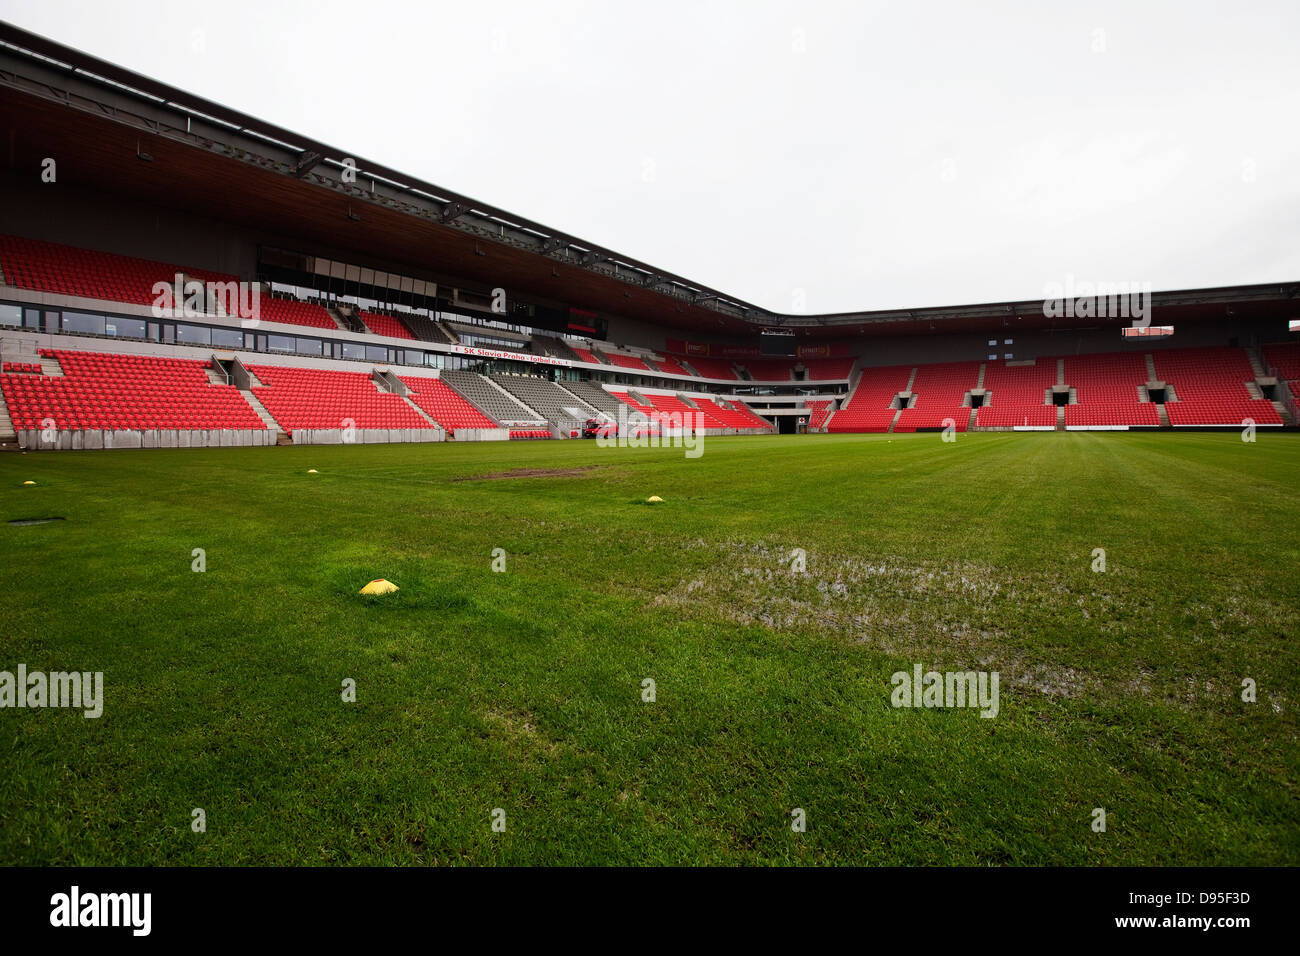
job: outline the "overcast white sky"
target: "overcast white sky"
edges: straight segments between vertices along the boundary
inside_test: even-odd
[[[760,2],[535,0],[531,2],[248,2],[0,0],[0,17],[131,69],[780,312],[822,312],[1036,298],[1051,281],[1148,281],[1156,290],[1300,279],[1300,2],[1275,2]]]

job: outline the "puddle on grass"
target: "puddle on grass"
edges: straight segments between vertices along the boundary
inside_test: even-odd
[[[12,519],[8,521],[8,524],[14,526],[24,526],[37,525],[54,522],[58,522],[66,520],[63,516],[52,516],[50,517]]]

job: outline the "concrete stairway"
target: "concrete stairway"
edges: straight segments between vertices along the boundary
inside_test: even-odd
[[[16,446],[16,433],[6,403],[0,398],[0,450],[10,450],[9,446]]]
[[[240,389],[240,393],[252,408],[265,425],[276,434],[277,444],[282,444],[280,438],[284,433],[278,423],[251,390]]]
[[[42,356],[38,359],[44,376],[65,377],[64,371],[56,358]]]
[[[326,310],[342,330],[366,335],[369,331],[356,313],[354,307],[348,304],[324,306]]]
[[[1251,365],[1255,378],[1258,379],[1269,377],[1257,347],[1247,347],[1245,350]]]
[[[441,427],[438,423],[431,418],[426,412],[417,405],[404,393],[401,397],[422,419],[428,423],[430,427]]]

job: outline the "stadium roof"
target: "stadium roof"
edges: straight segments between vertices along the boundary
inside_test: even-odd
[[[311,253],[353,261],[363,256],[377,267],[502,287],[516,294],[701,333],[751,334],[768,327],[790,328],[808,337],[1079,327],[1080,320],[1046,316],[1041,298],[1011,302],[813,315],[775,313],[593,243],[238,112],[0,21],[0,99],[11,168],[38,171],[45,156],[58,157],[59,181],[102,191],[106,185],[131,198],[257,229],[267,242],[287,246],[309,244]],[[1152,293],[1151,306],[1159,324],[1220,319],[1234,312],[1300,318],[1300,283],[1273,284]],[[1128,325],[1128,318],[1088,323]]]

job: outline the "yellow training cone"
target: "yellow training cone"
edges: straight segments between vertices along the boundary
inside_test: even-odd
[[[656,495],[657,496],[652,496],[647,499],[647,503],[662,503],[663,499]]]
[[[398,587],[385,579],[375,579],[368,584],[358,593],[368,595],[381,595],[390,593],[398,590]]]
[[[310,474],[316,474],[319,472],[315,469],[309,469],[307,473]]]
[[[23,482],[24,485],[35,485],[35,481],[28,480]]]

